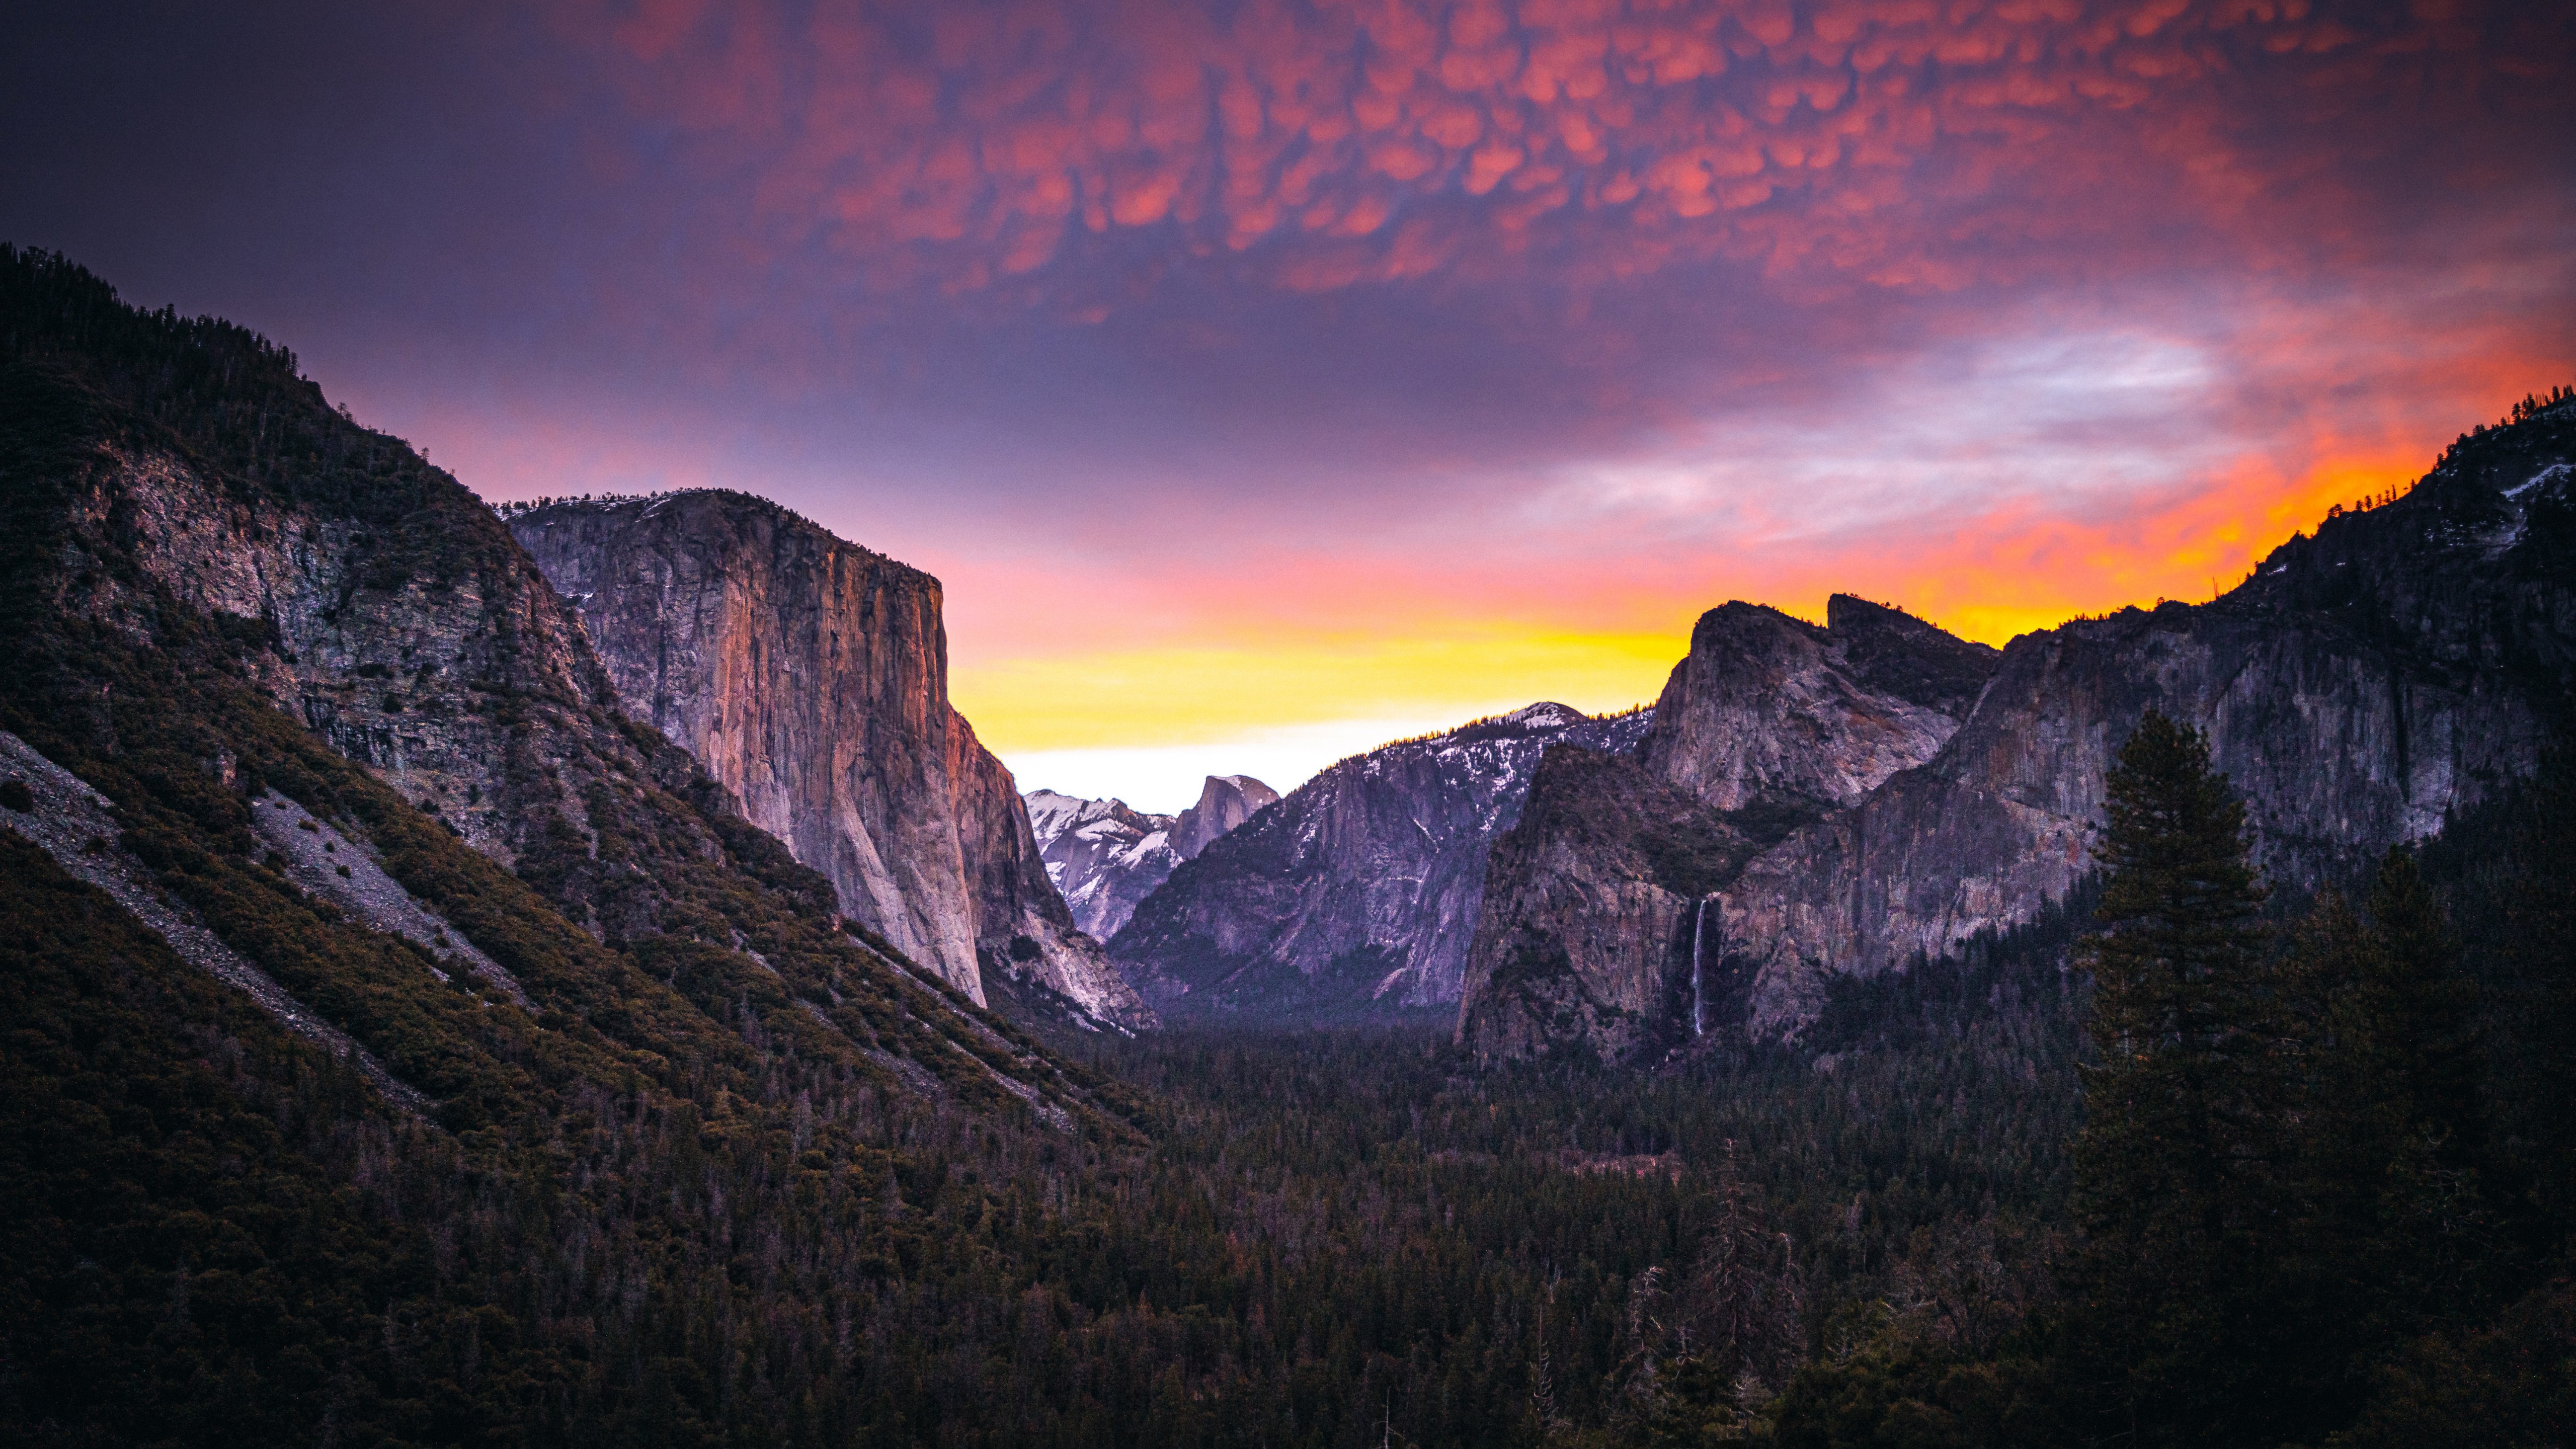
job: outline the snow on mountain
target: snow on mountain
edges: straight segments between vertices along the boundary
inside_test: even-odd
[[[1488,848],[1515,820],[1540,757],[1552,743],[1632,751],[1651,724],[1651,710],[1595,718],[1558,703],[1542,702],[1438,734],[1397,742],[1342,760],[1209,847],[1137,908],[1110,949],[1144,992],[1173,1006],[1303,1019],[1394,1007],[1423,1008],[1457,1002],[1481,898]]]
[[[1117,798],[1097,801],[1041,788],[1024,796],[1044,866],[1083,929],[1104,942],[1126,923],[1137,905],[1165,880],[1178,865],[1279,797],[1265,783],[1246,775],[1208,776],[1199,803],[1173,816],[1136,811]]]

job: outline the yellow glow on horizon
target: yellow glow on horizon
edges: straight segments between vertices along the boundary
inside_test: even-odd
[[[1653,701],[1688,646],[1687,628],[1677,633],[1587,634],[1498,630],[1463,636],[1291,640],[1269,647],[1189,646],[1005,660],[952,668],[951,697],[988,747],[1004,752],[1189,744],[1224,740],[1260,730],[1354,719],[1458,715],[1458,724],[1480,712],[1550,700],[1595,713]]]
[[[2257,466],[2157,514],[2100,525],[1995,519],[1991,528],[1882,555],[1863,547],[1829,565],[1836,577],[1741,574],[1736,587],[1669,603],[1670,630],[1587,631],[1504,624],[1469,629],[1392,619],[1387,637],[1308,634],[1255,643],[1228,641],[960,662],[952,668],[951,696],[988,746],[1002,753],[1183,746],[1249,738],[1265,731],[1347,721],[1430,718],[1462,723],[1484,713],[1549,699],[1597,714],[1653,701],[1687,650],[1691,621],[1730,596],[1764,600],[1795,616],[1821,622],[1827,594],[1837,588],[1890,602],[1962,637],[2001,647],[2020,634],[2167,598],[2203,603],[2239,583],[2261,558],[2328,511],[2412,482],[2418,470],[2410,456],[2377,451],[2334,453],[2291,477]]]

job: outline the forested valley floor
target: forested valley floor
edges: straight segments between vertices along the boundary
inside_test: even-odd
[[[2086,995],[2069,953],[2090,923],[2079,912],[1900,977],[1848,985],[1797,1046],[1716,1048],[1645,1074],[1561,1062],[1474,1073],[1437,1022],[1300,1033],[1207,1031],[1061,1044],[1154,1104],[1141,1134],[1066,1137],[1035,1123],[770,1072],[688,1102],[598,1089],[453,1137],[375,1105],[352,1072],[275,1029],[26,847],[5,840],[11,932],[1,1218],[11,1270],[0,1414],[36,1443],[300,1442],[326,1430],[344,1442],[1109,1444],[1910,1443],[2114,1442],[2071,1409],[2059,1373]],[[2552,1443],[2567,1403],[2562,1132],[2551,1123],[2564,1009],[2518,932],[2533,923],[2529,864],[2480,840],[2535,842],[2547,813],[2533,797],[2458,830],[2423,856],[2462,931],[2491,1121],[2484,1204],[2412,1221],[2435,1276],[2402,1311],[2381,1304],[2335,1410],[2363,1443],[2413,1443],[2466,1415],[2527,1414],[2476,1443]]]
[[[1564,1062],[1472,1073],[1436,1022],[1301,1033],[1204,1031],[1065,1045],[1157,1105],[1142,1135],[1081,1137],[871,1089],[738,1081],[706,1106],[586,1091],[549,1113],[452,1137],[377,1107],[351,1072],[277,1031],[25,847],[4,840],[11,920],[9,971],[4,1210],[11,1276],[0,1412],[32,1443],[304,1441],[321,1432],[346,1442],[1111,1444],[1916,1443],[2108,1442],[2058,1383],[2086,991],[2069,955],[2091,923],[2081,911],[1901,977],[1848,985],[1798,1046],[1714,1049],[1645,1074]],[[2566,1420],[2567,1303],[2547,1101],[2563,1064],[2546,961],[2524,947],[2547,796],[2538,790],[2424,851],[2425,875],[2452,904],[2480,1021],[2493,1185],[2472,1218],[2429,1222],[2439,1301],[2381,1315],[2339,1409],[2356,1443],[2432,1442],[2461,1416],[2525,1415],[2466,1442],[2547,1444]]]

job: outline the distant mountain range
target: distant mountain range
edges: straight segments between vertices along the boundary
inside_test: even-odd
[[[1574,1047],[1632,1061],[1688,1049],[1709,1033],[1795,1036],[1838,976],[1884,973],[2034,920],[2084,879],[2108,758],[2149,707],[2203,729],[2249,806],[2259,862],[2292,893],[2342,881],[2388,845],[2423,839],[2532,768],[2576,700],[2576,404],[2560,402],[2463,436],[2419,486],[2343,509],[2274,552],[2238,588],[2203,606],[2169,602],[2021,636],[2001,651],[1959,639],[1891,607],[1837,594],[1822,627],[1740,601],[1707,613],[1654,708],[1600,721],[1548,704],[1346,759],[1259,814],[1134,902],[1109,954],[1162,1011],[1287,1022],[1456,1007],[1459,1038],[1490,1058]]]
[[[1079,927],[1104,941],[1124,925],[1136,906],[1186,860],[1278,798],[1277,791],[1249,775],[1206,776],[1199,802],[1175,815],[1146,814],[1129,808],[1123,801],[1083,799],[1040,788],[1023,797],[1047,872],[1063,895]]]
[[[1141,902],[1110,942],[1111,955],[1163,1010],[1297,1020],[1372,1012],[1447,1008],[1457,1001],[1483,890],[1487,850],[1515,820],[1537,762],[1550,744],[1572,743],[1617,750],[1633,747],[1651,720],[1645,711],[1597,719],[1559,704],[1541,703],[1437,735],[1391,744],[1332,765],[1182,865]]]

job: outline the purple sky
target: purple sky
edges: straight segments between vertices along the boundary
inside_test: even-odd
[[[2218,588],[2331,502],[2414,476],[2451,435],[2576,372],[2576,23],[2567,7],[2454,0],[2340,7],[2297,0],[1872,0],[1811,4],[717,6],[646,4],[85,6],[19,20],[0,66],[0,239],[69,251],[141,303],[226,314],[293,346],[328,391],[495,498],[715,483],[765,493],[946,580],[958,700],[1025,779],[1173,809],[1206,767],[1294,775],[1369,740],[1547,696],[1598,709],[1652,696],[1700,609],[1745,596],[1813,615],[1836,587],[1890,600],[1992,641],[2073,613]]]

